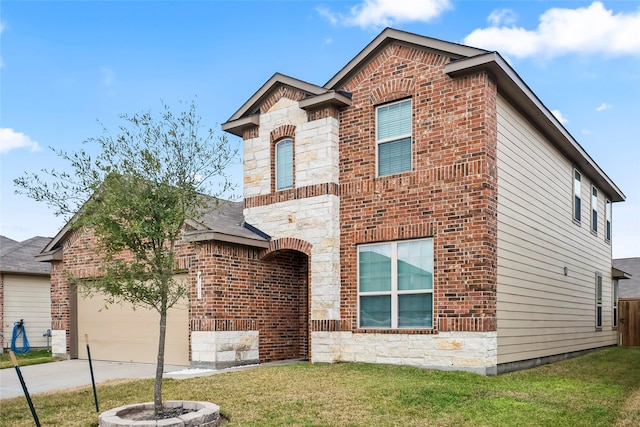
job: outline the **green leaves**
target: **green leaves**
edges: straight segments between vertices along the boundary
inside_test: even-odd
[[[17,192],[47,203],[68,220],[72,228],[90,230],[97,238],[101,276],[85,283],[86,287],[111,295],[114,301],[121,300],[156,308],[162,313],[184,294],[184,289],[173,282],[176,243],[180,240],[185,220],[199,217],[209,208],[206,195],[217,198],[235,188],[225,170],[236,159],[237,151],[224,136],[216,137],[212,129],[203,126],[194,101],[180,104],[183,109],[175,114],[164,102],[158,115],[149,111],[121,116],[122,122],[114,134],[104,127],[101,136],[88,138],[84,143],[87,147],[75,152],[52,150],[69,164],[69,170],[44,170],[39,174],[31,173],[15,180]]]

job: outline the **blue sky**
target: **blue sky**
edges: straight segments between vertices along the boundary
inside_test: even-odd
[[[25,173],[51,167],[62,169],[66,167],[48,147],[76,151],[84,140],[101,133],[98,120],[111,129],[118,125],[118,114],[159,109],[161,100],[170,105],[195,98],[205,123],[218,129],[275,71],[322,86],[387,26],[453,42],[499,51],[545,104],[627,196],[627,201],[613,205],[613,257],[640,257],[640,1],[466,1],[444,0],[272,1],[106,1],[2,1],[0,7],[0,234],[20,241],[36,235],[54,236],[64,224],[63,219],[54,217],[47,206],[14,193],[13,179]],[[242,183],[240,164],[232,169],[238,183]]]

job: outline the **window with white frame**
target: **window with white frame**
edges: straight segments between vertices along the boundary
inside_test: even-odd
[[[420,239],[422,240],[401,241],[373,244],[358,245],[358,277],[359,327],[364,328],[433,328],[433,239]]]
[[[609,242],[611,241],[611,230],[612,210],[612,205],[611,201],[607,200],[606,199],[605,208],[605,239],[608,243]]]
[[[293,139],[283,139],[276,144],[275,149],[276,188],[278,190],[293,188]]]
[[[598,191],[596,187],[592,185],[591,198],[591,229],[592,233],[597,235],[598,208]]]
[[[602,275],[598,273],[596,275],[596,293],[595,297],[596,301],[595,310],[596,308],[596,314],[595,318],[596,322],[596,328],[601,330],[602,326],[602,313],[603,315],[602,308]]]
[[[574,221],[580,223],[581,219],[581,174],[576,170],[574,170],[573,196],[573,217]]]
[[[408,171],[412,170],[412,101],[409,99],[401,101],[383,105],[376,108],[376,132],[377,154],[377,172],[378,176],[384,176]]]
[[[618,279],[614,279],[613,282],[613,287],[612,292],[613,290],[612,305],[613,309],[612,310],[612,323],[614,328],[617,328],[618,324]]]

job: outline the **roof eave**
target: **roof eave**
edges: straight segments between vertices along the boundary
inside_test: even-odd
[[[198,231],[196,232],[188,232],[184,234],[183,239],[186,242],[216,241],[242,245],[260,248],[269,248],[269,242],[259,238],[251,238],[234,235],[212,231]]]
[[[301,109],[308,110],[320,108],[327,106],[335,106],[339,108],[350,106],[352,102],[350,98],[342,93],[333,90],[326,93],[304,99],[298,102]]]
[[[35,256],[35,259],[40,262],[44,262],[61,261],[63,260],[63,251],[61,247],[41,253]]]
[[[612,267],[612,277],[615,279],[631,279],[632,275],[624,271],[614,267]]]
[[[254,115],[243,117],[239,119],[231,121],[226,122],[221,125],[222,130],[233,134],[237,136],[242,137],[245,129],[259,126],[259,114],[254,114]]]
[[[496,51],[451,62],[445,66],[445,73],[452,77],[458,77],[485,70],[492,74],[498,86],[498,90],[516,106],[538,129],[584,173],[588,175],[598,187],[610,197],[612,202],[620,202],[626,199],[625,195],[621,191],[571,135],[551,112],[539,99],[519,76]]]

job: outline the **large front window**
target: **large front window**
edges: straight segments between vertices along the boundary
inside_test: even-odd
[[[376,112],[376,130],[377,152],[378,159],[377,164],[378,172],[378,176],[384,176],[403,172],[410,171],[412,167],[412,144],[411,140],[412,128],[412,105],[410,99],[377,107]]]
[[[421,240],[392,242],[386,243],[362,245],[358,247],[359,327],[364,328],[433,328],[433,239],[423,239]]]

